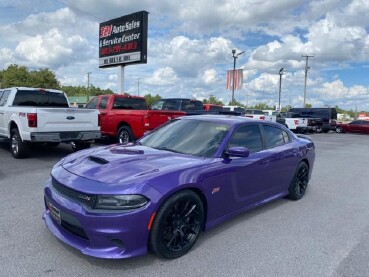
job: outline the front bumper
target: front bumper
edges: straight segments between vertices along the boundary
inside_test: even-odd
[[[134,211],[110,212],[95,212],[78,203],[64,197],[54,190],[50,179],[46,184],[44,191],[45,206],[46,210],[43,216],[46,225],[51,232],[59,239],[69,245],[79,250],[84,254],[100,258],[126,258],[146,254],[149,235],[148,224],[153,211],[153,206],[151,202],[144,207]],[[60,221],[55,220],[50,209],[50,205],[60,211]]]
[[[30,134],[30,138],[32,142],[62,142],[83,141],[89,141],[101,138],[101,132],[99,131],[77,131],[73,132],[71,131],[69,132],[31,132]]]

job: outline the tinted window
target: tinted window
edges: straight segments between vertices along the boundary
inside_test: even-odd
[[[106,109],[108,100],[109,97],[102,97],[100,102],[99,107],[101,109]]]
[[[244,126],[237,129],[234,133],[229,141],[228,146],[228,148],[236,146],[239,146],[248,148],[252,153],[257,152],[262,150],[262,143],[259,126],[257,125],[247,125],[249,126]]]
[[[183,101],[182,99],[182,110],[203,110],[203,103],[201,101],[195,100],[184,99]]]
[[[11,91],[7,90],[8,91],[3,91],[3,92],[0,99],[0,106],[4,106],[6,103]]]
[[[147,109],[146,102],[144,98],[126,98],[116,97],[114,101],[113,108],[116,109],[120,109],[139,110],[145,110]]]
[[[14,100],[13,105],[18,106],[27,106],[48,107],[69,107],[67,100],[63,93],[44,90],[19,90],[16,94]]]
[[[160,100],[158,101],[151,106],[151,109],[154,110],[161,110],[163,106],[164,102],[164,100]]]
[[[175,120],[151,133],[140,140],[141,144],[152,148],[187,154],[196,156],[207,157],[213,157],[229,130],[229,126],[227,125],[213,122],[185,119],[180,120]]]
[[[92,99],[86,106],[86,108],[88,108],[92,109],[97,108],[97,104],[99,99],[100,98],[96,97]]]
[[[169,100],[165,100],[163,107],[162,105],[162,110],[179,110],[180,100],[172,99],[167,99]]]
[[[283,134],[281,129],[279,128],[266,125],[264,125],[264,130],[266,147],[269,148],[275,147],[281,145],[282,145],[285,143]]]

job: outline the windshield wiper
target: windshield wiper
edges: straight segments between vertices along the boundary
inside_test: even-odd
[[[178,151],[171,149],[170,149],[166,147],[152,147],[159,150],[163,150],[176,153],[185,154],[182,152]]]

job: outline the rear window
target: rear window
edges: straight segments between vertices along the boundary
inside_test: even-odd
[[[46,90],[18,90],[15,96],[13,103],[14,106],[25,106],[48,107],[69,107],[68,102],[64,94],[59,92],[54,92]]]
[[[147,107],[145,99],[137,98],[115,98],[113,106],[113,109],[119,109],[138,110],[147,110]]]
[[[219,111],[223,110],[223,107],[219,106],[209,106],[209,111]]]
[[[203,103],[201,101],[195,100],[190,100],[184,99],[186,100],[182,100],[182,110],[203,110]]]

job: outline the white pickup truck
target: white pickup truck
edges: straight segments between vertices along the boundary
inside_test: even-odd
[[[266,113],[261,110],[251,109],[246,109],[242,107],[236,106],[223,106],[223,111],[239,112],[243,116],[255,119],[276,122],[276,116],[274,115],[270,115]]]
[[[298,133],[304,133],[309,131],[308,123],[308,119],[306,118],[301,118],[296,114],[291,113],[287,112],[273,112],[273,113],[277,118],[278,119],[283,118],[285,121],[285,126],[286,126],[292,131]]]
[[[27,156],[30,146],[34,143],[46,143],[51,146],[55,146],[62,142],[71,144],[74,150],[78,150],[90,147],[92,141],[101,137],[99,122],[99,111],[95,109],[86,109],[70,108],[68,99],[62,91],[49,89],[44,89],[20,87],[13,87],[15,88],[0,89],[0,138],[6,139],[10,139],[10,151],[14,158],[20,158]]]

